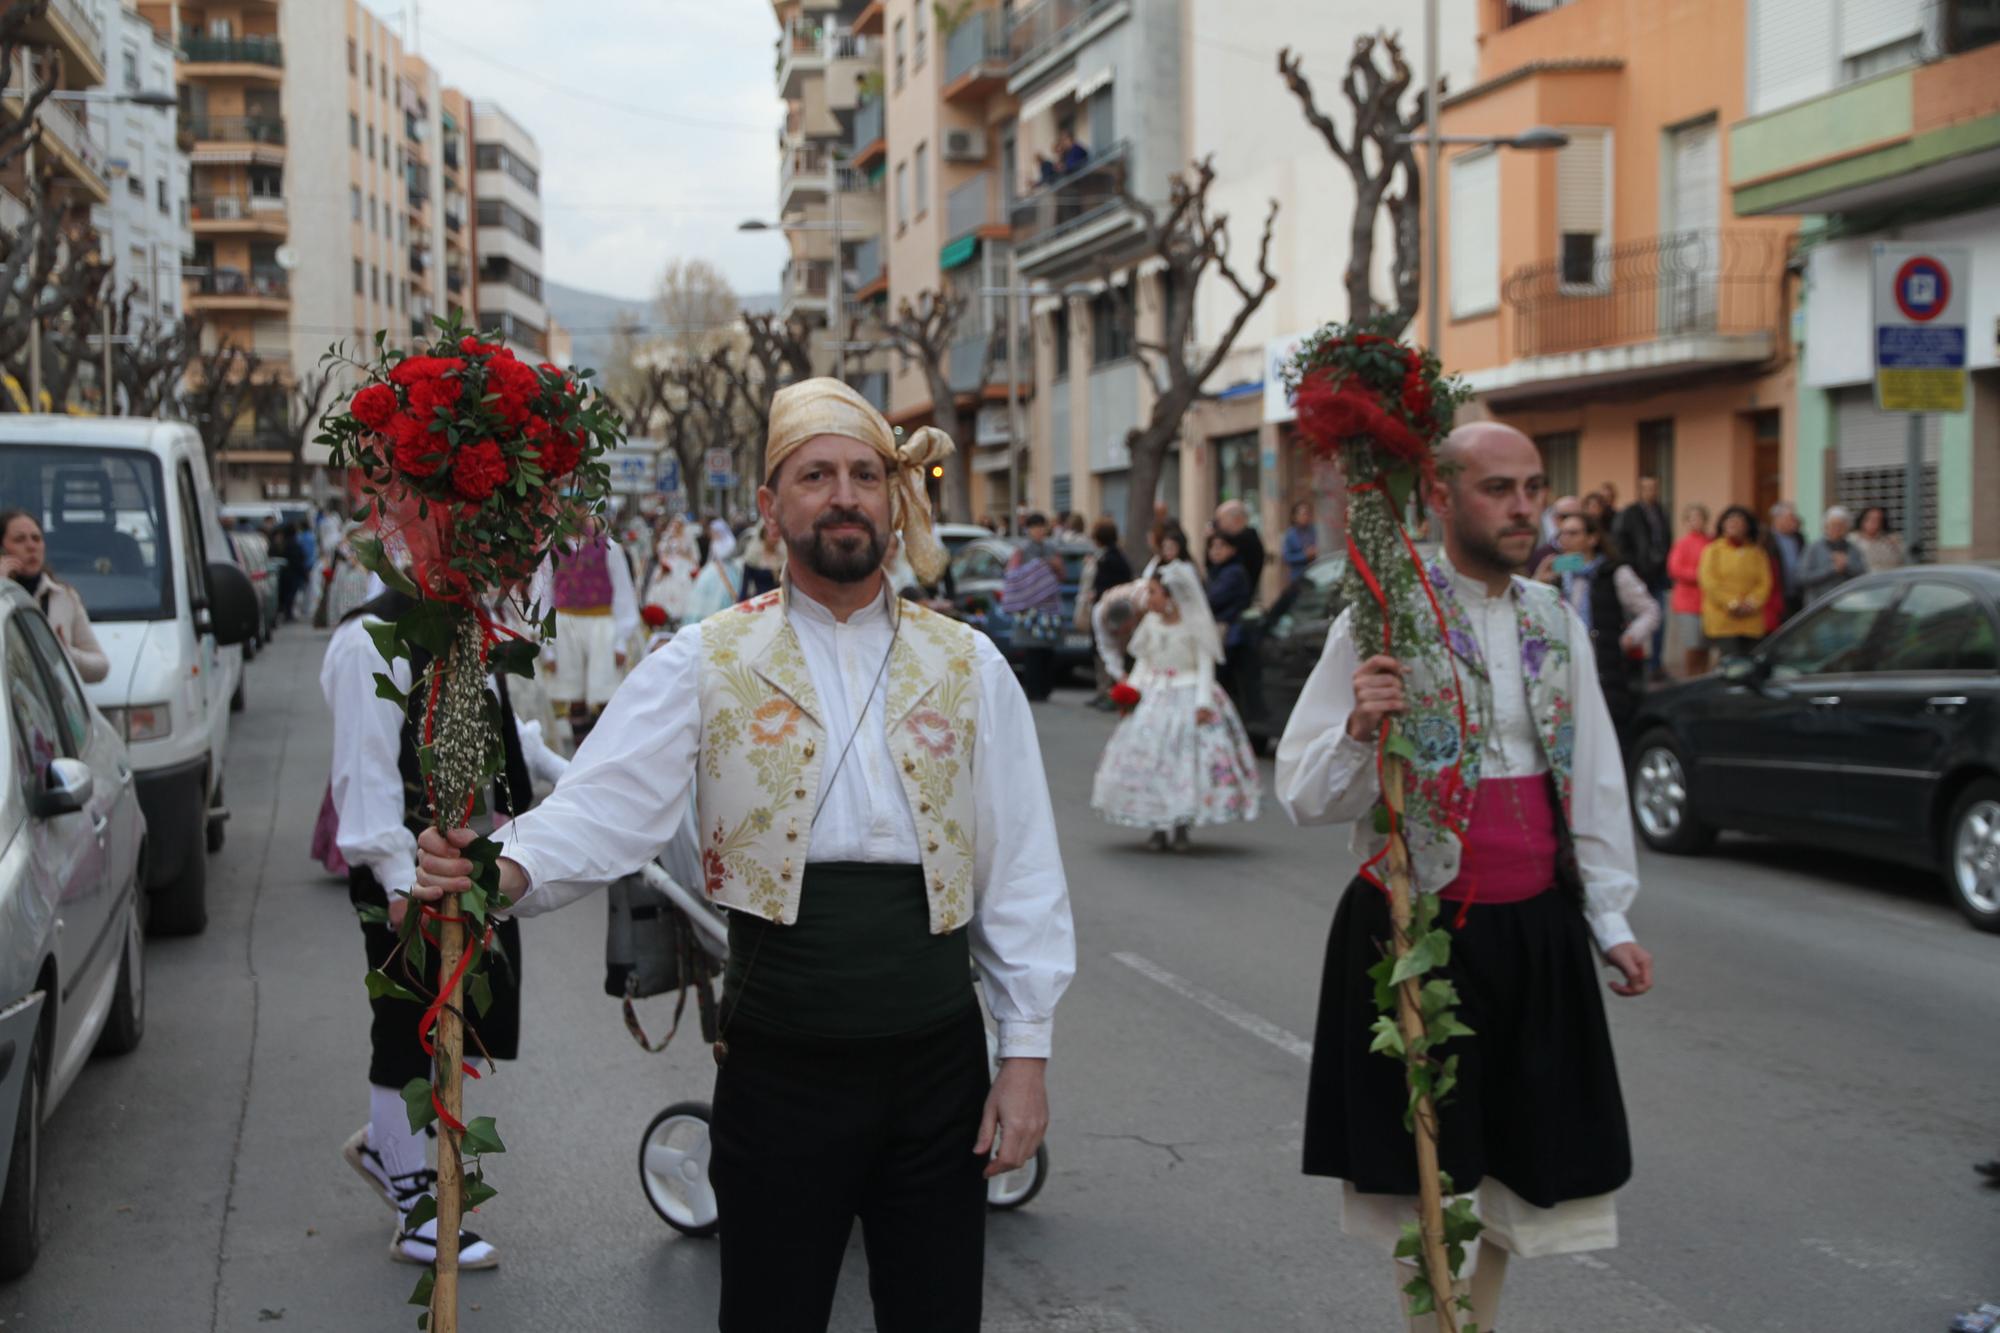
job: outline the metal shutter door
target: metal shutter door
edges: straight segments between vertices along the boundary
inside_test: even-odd
[[[1492,310],[1498,307],[1500,285],[1498,221],[1500,215],[1498,154],[1490,150],[1453,158],[1450,165],[1450,312],[1456,318]]]
[[[1844,57],[1853,57],[1919,34],[1923,31],[1923,0],[1838,0],[1838,30],[1840,54]]]

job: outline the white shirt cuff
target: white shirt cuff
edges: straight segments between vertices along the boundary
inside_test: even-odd
[[[1606,953],[1621,944],[1635,942],[1636,937],[1629,924],[1625,912],[1603,912],[1586,915],[1600,953]]]
[[[1040,1020],[1016,1020],[999,1020],[999,1058],[1049,1058],[1052,1048],[1052,1019]]]
[[[400,893],[407,893],[416,883],[416,869],[413,863],[399,859],[386,862],[368,863],[368,868],[387,897],[392,900]]]

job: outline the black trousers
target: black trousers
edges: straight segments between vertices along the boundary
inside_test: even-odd
[[[877,1333],[977,1333],[981,1322],[986,1194],[983,1159],[972,1152],[990,1082],[982,1022],[975,1004],[942,1027],[910,1037],[847,1042],[801,1040],[732,1025],[713,1103],[711,1174],[722,1220],[720,1329],[725,1333],[824,1333],[844,1256],[855,1219],[863,1225]]]
[[[1022,658],[1023,663],[1022,682],[1025,695],[1031,701],[1043,701],[1049,699],[1053,688],[1055,672],[1055,649],[1051,646],[1029,646],[1023,649]]]

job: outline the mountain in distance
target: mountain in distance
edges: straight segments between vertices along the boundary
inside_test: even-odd
[[[620,320],[628,320],[643,330],[657,320],[650,297],[619,297],[544,280],[544,300],[555,320],[572,334],[572,363],[581,368],[602,368],[611,361]],[[760,314],[777,309],[781,296],[776,292],[741,295],[740,302],[745,310]]]

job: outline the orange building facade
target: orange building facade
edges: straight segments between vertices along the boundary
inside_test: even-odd
[[[1622,505],[1642,475],[1657,478],[1672,512],[1698,502],[1714,513],[1732,502],[1764,508],[1794,491],[1789,469],[1796,389],[1790,327],[1797,289],[1788,269],[1796,218],[1737,218],[1730,204],[1729,127],[1745,114],[1747,24],[1743,0],[1575,0],[1549,8],[1480,0],[1478,82],[1445,101],[1440,128],[1446,136],[1510,137],[1537,125],[1561,130],[1569,143],[1552,152],[1473,144],[1448,147],[1435,179],[1440,205],[1441,356],[1477,393],[1473,413],[1513,423],[1541,442],[1555,495],[1612,487]]]

